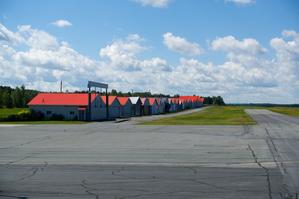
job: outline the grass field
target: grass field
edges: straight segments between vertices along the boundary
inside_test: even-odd
[[[256,122],[249,116],[244,112],[244,108],[243,107],[233,106],[213,106],[202,111],[190,114],[177,116],[173,117],[156,120],[143,123],[141,124],[150,125],[247,125],[256,124]]]
[[[87,122],[77,121],[50,121],[44,120],[42,121],[0,121],[0,124],[84,124]],[[27,108],[0,108],[0,119],[5,118],[6,118],[10,115],[18,114],[19,112],[24,111],[29,111],[29,109]]]
[[[52,125],[57,124],[86,124],[89,122],[79,121],[50,121],[45,120],[41,121],[20,121],[14,122],[16,121],[8,122],[10,121],[1,122],[0,120],[0,125],[3,124],[28,124],[32,125],[49,124],[54,124]]]
[[[299,107],[288,107],[276,106],[272,107],[262,106],[236,106],[234,107],[239,107],[243,109],[264,109],[279,113],[291,116],[298,117],[299,117]]]
[[[292,116],[299,117],[299,107],[268,107],[270,108],[265,108],[274,112],[275,112],[288,115]]]
[[[10,115],[17,114],[22,111],[26,110],[30,111],[29,110],[28,108],[0,108],[0,119],[5,118],[6,118]]]
[[[191,114],[172,117],[141,123],[147,125],[245,125],[256,124],[244,111],[244,109],[267,109],[279,113],[299,117],[299,107],[264,107],[228,106],[220,107],[214,106],[200,112]],[[87,122],[77,121],[45,121],[34,121],[6,122],[0,122],[0,124],[84,124]],[[0,119],[8,117],[9,115],[16,114],[22,111],[30,109],[24,108],[13,108],[9,109],[5,108],[0,108]]]

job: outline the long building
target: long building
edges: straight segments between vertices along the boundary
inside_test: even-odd
[[[131,117],[132,113],[132,103],[129,97],[117,97],[118,101],[119,100],[121,107],[121,112],[120,116],[123,117],[127,118],[130,117]]]
[[[109,118],[112,119],[121,117],[121,105],[118,99],[117,100],[117,96],[110,96],[108,97],[109,113]],[[106,96],[101,96],[101,98],[105,105],[106,105]]]
[[[41,112],[46,118],[54,117],[59,115],[63,116],[66,120],[86,120],[88,105],[88,93],[40,93],[32,99],[28,104],[29,108],[37,112]],[[91,116],[92,116],[91,120],[102,120],[106,118],[106,109],[105,104],[100,96],[96,94],[91,94],[91,103],[92,109]]]
[[[139,97],[130,97],[130,98],[132,105],[132,109],[131,116],[141,116],[142,114],[142,105],[141,98]]]
[[[166,112],[175,112],[187,109],[202,107],[203,103],[203,98],[196,96],[182,96],[174,98],[159,98],[149,97],[145,98],[135,97],[127,97],[109,96],[108,99],[109,115],[109,119],[125,117],[162,114]],[[69,120],[87,120],[88,102],[88,93],[40,93],[32,99],[28,104],[29,108],[37,112],[41,113],[47,118],[52,118],[58,116],[63,116],[64,119]],[[101,96],[95,93],[91,93],[91,120],[106,120],[106,96]]]

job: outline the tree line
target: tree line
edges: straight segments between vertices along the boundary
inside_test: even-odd
[[[226,104],[225,103],[222,97],[220,96],[209,96],[207,97],[203,97],[204,99],[204,104],[209,105],[218,105],[222,106]]]
[[[27,104],[38,92],[39,91],[26,89],[24,85],[23,85],[20,87],[12,88],[8,86],[0,86],[0,108],[4,108],[2,107],[9,108],[22,108],[27,107]]]
[[[108,92],[109,95],[118,96],[125,96],[132,97],[136,96],[143,97],[170,97],[172,96],[159,93],[161,94],[154,94],[148,91],[146,92],[124,92],[118,91],[114,89],[112,89],[111,92]],[[219,96],[206,96],[208,97],[203,97],[204,99],[204,104],[209,105],[221,105],[219,106],[225,105],[225,103],[223,97]],[[178,97],[181,95],[177,94],[172,97]],[[99,94],[105,95],[105,93],[103,92]],[[79,92],[88,92],[86,91],[76,91]]]
[[[125,96],[132,97],[136,96],[143,97],[171,97],[170,95],[160,94],[152,94],[152,93],[148,91],[149,92],[124,92],[118,91],[114,89],[112,89],[111,92],[108,92],[109,95],[120,96]],[[217,105],[221,106],[225,105],[225,104],[224,100],[222,96],[206,96],[208,97],[203,97],[204,99],[204,104],[207,105]],[[181,95],[177,94],[172,97],[178,97]],[[99,94],[106,95],[103,92]],[[88,91],[84,91],[82,92],[86,92]]]
[[[170,95],[160,94],[162,93],[158,94],[154,94],[148,91],[144,92],[124,92],[118,91],[115,89],[113,89],[109,92],[108,90],[108,95],[124,97],[124,96],[129,97],[138,97],[136,96],[141,97],[170,97]],[[89,91],[75,91],[75,93],[86,93]],[[96,92],[102,95],[103,95],[107,94],[104,92],[100,92],[98,91]]]

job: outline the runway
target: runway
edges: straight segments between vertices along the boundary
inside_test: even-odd
[[[147,198],[233,198],[240,199],[245,198],[269,199],[280,198],[295,198],[298,191],[298,166],[299,136],[298,119],[285,116],[262,110],[248,110],[249,114],[257,121],[259,125],[245,126],[150,126],[134,125],[130,122],[116,123],[111,122],[99,123],[91,123],[84,125],[35,125],[8,127],[0,127],[0,198]]]

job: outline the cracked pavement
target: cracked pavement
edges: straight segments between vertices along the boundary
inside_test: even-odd
[[[257,121],[259,125],[245,126],[150,126],[134,125],[130,122],[115,123],[111,122],[91,123],[84,125],[35,125],[8,127],[0,125],[0,198],[89,198],[93,199],[104,198],[120,199],[141,198],[213,198],[241,199],[246,198],[269,199],[295,198],[298,192],[299,160],[299,119],[289,117],[263,110],[246,110]]]

